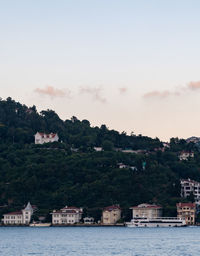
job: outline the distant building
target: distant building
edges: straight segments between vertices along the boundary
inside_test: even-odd
[[[169,150],[170,147],[170,143],[166,142],[162,142],[163,147],[166,149],[168,148]]]
[[[194,158],[194,152],[182,151],[179,155],[179,160],[181,161],[185,160],[186,161],[190,158]]]
[[[118,168],[121,169],[131,169],[133,171],[137,171],[138,170],[136,166],[130,166],[123,163],[117,163]]]
[[[117,163],[118,168],[120,169],[124,169],[129,168],[129,166],[125,164],[121,163]]]
[[[189,143],[191,142],[196,144],[196,143],[200,142],[200,137],[197,137],[193,136],[191,137],[186,139],[186,142]]]
[[[51,142],[55,142],[59,140],[59,138],[57,134],[58,133],[51,133],[49,134],[38,132],[34,135],[35,137],[35,144],[42,144]]]
[[[25,208],[20,211],[15,212],[11,212],[3,215],[2,223],[5,225],[29,225],[33,212],[33,208],[29,202]]]
[[[83,209],[81,208],[71,207],[65,206],[65,207],[59,210],[55,210],[51,213],[52,215],[52,224],[55,225],[59,225],[72,224],[79,223],[82,217],[83,211]]]
[[[121,209],[119,205],[111,205],[113,206],[109,206],[103,209],[102,218],[103,225],[104,224],[115,224],[121,217]]]
[[[137,149],[139,150],[126,149],[122,149],[121,152],[126,153],[142,154],[147,154],[147,150]]]
[[[94,224],[94,218],[92,217],[85,217],[84,219],[83,217],[84,224]]]
[[[200,182],[195,181],[188,178],[189,179],[182,179],[180,180],[181,188],[181,197],[182,197],[186,198],[192,194],[194,197],[196,204],[200,205]]]
[[[104,151],[103,150],[103,148],[101,147],[94,147],[94,150],[98,152]]]
[[[177,203],[177,217],[180,218],[185,219],[186,223],[186,225],[194,225],[195,223],[195,219],[196,207],[195,203]]]
[[[153,205],[144,203],[137,206],[134,206],[130,208],[132,211],[132,217],[135,218],[155,218],[162,217],[162,207],[157,205]]]

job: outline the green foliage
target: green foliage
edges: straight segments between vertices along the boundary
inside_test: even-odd
[[[161,146],[159,139],[153,139],[141,135],[137,136],[132,133],[131,136],[108,129],[104,124],[100,127],[91,127],[88,120],[79,120],[75,117],[62,121],[54,111],[48,110],[38,113],[35,106],[29,108],[9,98],[5,100],[0,100],[0,196],[1,214],[9,210],[19,209],[29,201],[38,206],[39,211],[36,215],[36,220],[40,213],[50,218],[49,211],[60,208],[66,205],[73,205],[85,208],[85,216],[94,216],[96,221],[100,219],[103,207],[113,204],[119,204],[123,209],[123,220],[130,219],[129,207],[135,205],[146,202],[164,205],[164,215],[174,215],[177,202],[181,200],[180,195],[179,178],[190,178],[200,181],[200,157],[196,153],[195,158],[188,161],[179,162],[178,152],[189,148],[184,140],[171,139],[171,148],[164,152],[153,150]],[[34,145],[34,135],[37,131],[46,132],[57,132],[62,142],[49,143],[41,145]],[[148,154],[135,154],[118,152],[116,148],[137,150],[142,149],[148,150]],[[104,151],[94,153],[93,146],[103,147]],[[128,165],[126,169],[119,169],[119,162]],[[190,150],[196,150],[193,144],[189,144]],[[146,161],[146,169],[142,168],[142,163]],[[71,148],[78,149],[76,153]],[[137,170],[128,167],[136,167]]]

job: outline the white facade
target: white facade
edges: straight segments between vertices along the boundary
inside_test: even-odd
[[[85,217],[84,219],[83,217],[84,224],[93,224],[94,222],[94,218],[92,217]]]
[[[28,225],[30,223],[33,212],[33,209],[30,203],[30,201],[25,208],[26,209],[20,210],[22,211],[8,213],[3,215],[2,223],[5,225]]]
[[[104,151],[103,150],[103,148],[101,147],[94,147],[94,150],[98,152]]]
[[[131,222],[127,222],[126,225],[128,227],[179,227],[186,226],[186,222],[185,220],[181,218],[171,217],[160,217],[158,218],[136,218],[131,220]]]
[[[190,158],[194,158],[194,152],[188,152],[185,151],[181,152],[179,156],[179,160],[184,161],[182,160],[186,160],[186,161]]]
[[[193,194],[195,199],[195,202],[198,204],[200,204],[200,182],[199,182],[192,180],[188,179],[186,180],[182,179],[180,180],[181,188],[181,197],[187,198],[186,197],[190,196],[190,194]]]
[[[38,132],[34,135],[35,137],[35,144],[42,144],[52,142],[57,142],[59,139],[58,135],[54,133],[47,134]]]
[[[162,216],[162,207],[160,206],[147,204],[143,203],[145,204],[140,204],[140,205],[129,208],[132,210],[132,215],[133,219],[136,218],[157,218]]]
[[[117,164],[119,169],[122,169],[129,168],[129,166],[125,164],[121,163],[119,163]]]
[[[55,225],[59,225],[72,224],[79,223],[82,217],[83,210],[82,209],[82,208],[71,207],[65,206],[64,208],[57,211],[58,210],[54,210],[51,214],[52,214],[52,224]]]

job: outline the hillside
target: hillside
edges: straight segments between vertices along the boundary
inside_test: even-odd
[[[28,201],[38,206],[40,214],[48,214],[49,210],[62,207],[67,204],[85,207],[85,213],[95,216],[98,220],[102,208],[111,204],[120,204],[124,210],[124,219],[129,218],[130,213],[128,209],[130,206],[145,202],[161,204],[164,208],[164,214],[173,216],[176,211],[175,206],[177,201],[181,201],[179,179],[184,178],[189,178],[200,181],[200,156],[195,144],[174,138],[170,139],[170,147],[164,151],[162,142],[142,135],[137,136],[133,134],[129,137],[125,132],[121,133],[114,130],[109,130],[104,124],[100,127],[91,127],[89,120],[79,120],[75,117],[64,121],[52,110],[48,110],[38,113],[36,107],[27,107],[9,98],[0,102],[0,214],[12,210],[18,209]],[[60,138],[60,142],[49,143],[41,145],[34,145],[34,135],[37,131],[42,132],[57,132]],[[177,156],[181,150],[191,150],[195,152],[195,157],[187,161],[180,161]],[[146,150],[142,153],[123,153],[121,149]],[[95,152],[94,146],[102,147],[105,151]],[[120,164],[124,164],[124,168],[119,168]]]

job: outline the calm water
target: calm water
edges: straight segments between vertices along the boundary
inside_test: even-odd
[[[101,227],[97,228],[93,227],[89,228],[83,227],[65,227],[30,228],[22,227],[0,227],[0,256],[26,256],[30,255],[55,256],[112,256],[110,255],[119,256],[198,256],[200,253],[200,227],[172,228],[134,228],[112,227]]]

